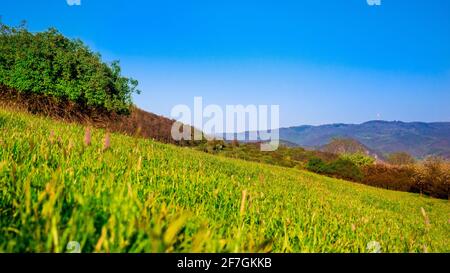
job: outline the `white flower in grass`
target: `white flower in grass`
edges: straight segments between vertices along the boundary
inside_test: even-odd
[[[381,253],[381,246],[379,242],[375,241],[372,241],[367,244],[366,248],[369,253]]]

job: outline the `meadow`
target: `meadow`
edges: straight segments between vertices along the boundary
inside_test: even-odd
[[[411,193],[389,191],[318,175],[300,170],[216,156],[191,149],[81,126],[0,108],[0,252],[67,252],[67,244],[72,241],[80,242],[81,252],[369,252],[367,245],[374,241],[378,242],[382,252],[450,252],[450,206],[447,200],[435,199]]]

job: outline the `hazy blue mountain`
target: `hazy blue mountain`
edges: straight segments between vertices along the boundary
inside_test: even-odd
[[[450,122],[435,122],[431,123],[419,122],[383,121],[376,120],[367,122],[360,124],[335,124],[316,126],[311,126],[307,125],[280,129],[280,139],[288,141],[304,147],[314,147],[318,148],[328,143],[334,138],[350,138],[355,139],[369,148],[382,154],[390,153],[398,151],[405,151],[416,157],[422,158],[428,155],[439,155],[450,159]]]

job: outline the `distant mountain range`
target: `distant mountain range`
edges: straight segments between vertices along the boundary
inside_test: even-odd
[[[385,121],[376,120],[358,124],[335,124],[316,126],[309,126],[309,125],[285,128],[280,128],[280,139],[289,143],[305,147],[319,149],[335,138],[349,138],[354,139],[361,143],[365,146],[381,155],[399,151],[405,151],[418,158],[422,158],[431,155],[438,155],[446,158],[450,158],[450,122],[435,122],[431,123],[417,122]]]

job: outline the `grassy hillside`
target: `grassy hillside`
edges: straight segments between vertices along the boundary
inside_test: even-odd
[[[185,141],[176,141],[171,138],[171,130],[174,120],[145,111],[134,106],[130,106],[128,110],[129,114],[120,114],[100,108],[90,107],[66,100],[61,100],[54,97],[40,94],[24,94],[19,91],[1,84],[0,85],[0,107],[4,107],[13,108],[24,112],[51,117],[55,119],[87,125],[92,125],[93,127],[107,129],[114,132],[118,132],[129,135],[155,139],[161,142],[182,145],[189,145],[193,142]]]
[[[64,252],[69,241],[79,241],[83,252],[206,252],[234,252],[257,251],[290,252],[365,252],[367,244],[372,241],[380,242],[382,252],[449,252],[449,222],[450,206],[448,201],[421,197],[415,194],[387,191],[325,177],[293,169],[273,166],[214,156],[189,149],[111,133],[110,146],[104,144],[106,132],[92,129],[90,138],[81,126],[9,111],[0,108],[0,252]]]

